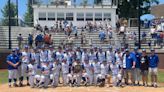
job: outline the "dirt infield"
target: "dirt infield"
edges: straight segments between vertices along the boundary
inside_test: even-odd
[[[36,88],[25,87],[21,87],[13,88],[15,87],[9,88],[7,84],[2,84],[4,85],[0,85],[0,90],[1,88],[0,92],[164,92],[164,86],[161,86],[157,88],[149,87],[130,87],[130,86],[122,88],[114,87],[108,87],[110,88],[105,87],[99,88],[101,87],[92,87],[94,86],[90,87],[62,87],[52,88],[42,89],[44,88],[40,89]]]

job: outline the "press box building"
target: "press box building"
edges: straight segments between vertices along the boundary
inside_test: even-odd
[[[87,21],[90,22],[103,22],[107,19],[111,21],[110,23],[114,28],[116,23],[116,18],[117,0],[113,0],[114,1],[116,1],[113,4],[112,0],[107,0],[102,0],[102,1],[101,5],[95,5],[97,4],[90,5],[86,4],[80,5],[75,5],[72,1],[68,0],[64,0],[64,5],[59,3],[63,3],[63,2],[59,2],[55,0],[50,0],[55,2],[51,2],[47,4],[33,4],[34,17],[34,21],[38,21],[33,24],[39,23],[41,26],[45,26],[46,25],[50,27],[50,26],[54,25],[56,21],[62,21],[66,20],[73,23],[73,25],[80,27],[85,25]]]

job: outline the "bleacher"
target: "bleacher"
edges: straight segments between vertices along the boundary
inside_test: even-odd
[[[86,40],[87,40],[85,44],[83,45],[81,45],[81,41],[80,37],[81,32],[79,29],[78,35],[78,39],[76,39],[73,41],[73,45],[76,46],[80,46],[84,48],[90,48],[89,41],[90,38],[92,38],[92,45],[94,46],[98,46],[104,48],[102,49],[106,49],[109,45],[110,44],[114,46],[115,47],[116,47],[120,46],[123,38],[119,35],[118,36],[115,32],[113,35],[113,37],[110,41],[107,36],[107,40],[106,38],[105,42],[100,42],[98,35],[99,35],[99,32],[93,32],[89,33],[88,31],[85,31]],[[36,33],[38,34],[34,28],[30,27],[12,27],[11,33],[12,47],[12,48],[16,48],[18,43],[17,40],[17,38],[18,34],[22,34],[22,36],[24,39],[23,44],[27,44],[27,38],[29,33],[31,33],[35,35]],[[7,49],[8,47],[8,27],[0,27],[0,49]],[[53,42],[56,49],[61,43],[61,41],[66,39],[66,36],[64,32],[59,32],[61,33],[50,33],[52,34]],[[135,47],[134,44],[134,40],[131,40],[127,39],[126,42],[127,43],[129,44],[129,48],[131,48],[131,49]],[[143,43],[145,44],[141,44],[141,48],[144,48],[149,49],[149,47],[147,43]],[[134,31],[135,31],[137,35],[138,38],[138,29],[136,28],[130,28],[127,30]],[[141,34],[143,31],[147,33],[149,32],[149,29],[141,29]],[[153,46],[155,45],[151,46],[156,49],[161,49],[160,46]],[[146,40],[152,40],[150,36],[148,35],[147,34]],[[73,32],[71,35],[72,36],[74,36]]]
[[[22,34],[22,36],[24,39],[23,44],[27,44],[27,38],[29,33],[33,33],[34,29],[33,31],[33,28],[27,27],[11,27],[11,38],[12,48],[16,48],[18,44],[17,40],[17,36],[20,34]],[[4,26],[1,26],[0,29],[0,49],[8,49],[8,44],[9,34],[8,27]]]

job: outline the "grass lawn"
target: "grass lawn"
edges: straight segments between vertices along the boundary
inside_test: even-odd
[[[3,84],[8,82],[8,71],[6,70],[0,70],[0,84]]]
[[[0,70],[0,84],[3,84],[8,82],[8,71],[6,70]],[[159,70],[158,75],[158,80],[160,83],[164,83],[164,70]],[[150,81],[150,76],[149,79]]]

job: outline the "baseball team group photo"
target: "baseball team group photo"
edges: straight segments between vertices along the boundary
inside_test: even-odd
[[[0,17],[0,88],[1,88],[0,92],[12,92],[10,91],[19,92],[32,92],[36,91],[43,92],[84,92],[82,91],[91,92],[164,92],[164,16],[162,8],[164,8],[164,2],[161,0],[5,0],[0,2],[2,3]]]

